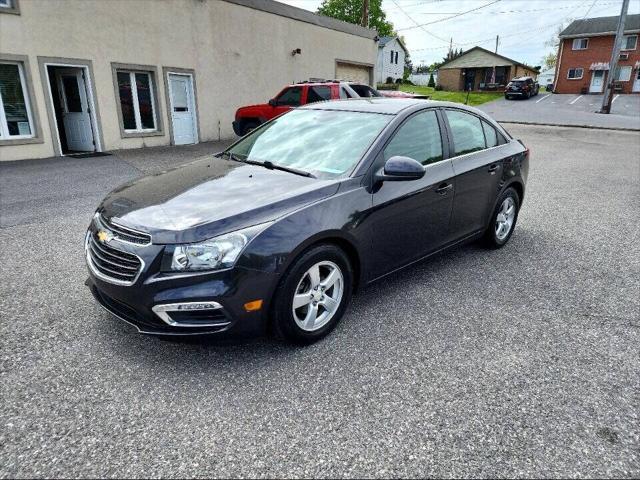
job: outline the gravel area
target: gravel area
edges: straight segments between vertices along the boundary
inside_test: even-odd
[[[514,236],[504,249],[491,252],[473,244],[450,250],[362,290],[338,328],[324,341],[306,348],[291,347],[272,339],[168,341],[141,335],[99,310],[84,284],[83,235],[96,204],[107,191],[127,179],[217,150],[218,145],[129,151],[91,159],[57,159],[0,164],[0,375],[3,407],[0,412],[0,477],[560,477],[640,477],[640,238],[639,221],[640,140],[637,133],[514,125],[505,126],[532,149],[529,188]]]

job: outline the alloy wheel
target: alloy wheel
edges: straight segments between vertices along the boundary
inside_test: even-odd
[[[315,264],[305,272],[296,288],[292,305],[292,311],[296,324],[303,330],[311,332],[319,329],[326,325],[337,312],[341,303],[344,291],[344,277],[338,265],[329,261],[323,261]]]
[[[497,215],[495,225],[495,233],[498,240],[502,241],[508,236],[512,228],[515,219],[516,211],[515,203],[512,197],[507,197],[502,203]]]

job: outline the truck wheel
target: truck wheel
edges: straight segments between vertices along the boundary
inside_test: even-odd
[[[260,121],[250,120],[252,121],[247,121],[243,123],[241,132],[242,136],[246,135],[247,134],[256,128],[260,125]]]

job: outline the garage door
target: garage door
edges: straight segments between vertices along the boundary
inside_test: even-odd
[[[338,62],[336,68],[336,78],[342,80],[357,82],[366,84],[370,84],[372,67],[355,64],[340,62]]]

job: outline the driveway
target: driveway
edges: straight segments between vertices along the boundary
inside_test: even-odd
[[[541,91],[538,96],[525,100],[507,100],[503,98],[477,107],[487,113],[500,122],[519,122],[539,124],[589,126],[623,129],[633,129],[640,130],[640,94],[626,95],[614,95],[611,114],[606,115],[594,113],[600,109],[603,95],[584,95],[552,94]]]
[[[640,147],[636,133],[512,125],[507,128],[532,148],[529,187],[515,234],[504,250],[486,250],[474,244],[452,250],[386,278],[359,293],[336,331],[322,342],[306,348],[291,347],[270,339],[172,342],[138,334],[97,307],[83,283],[86,276],[82,247],[84,231],[101,196],[123,181],[217,150],[219,145],[127,151],[100,158],[44,160],[0,165],[0,317],[0,368],[2,396],[0,415],[0,477],[373,477],[640,477],[640,364],[638,187]]]

